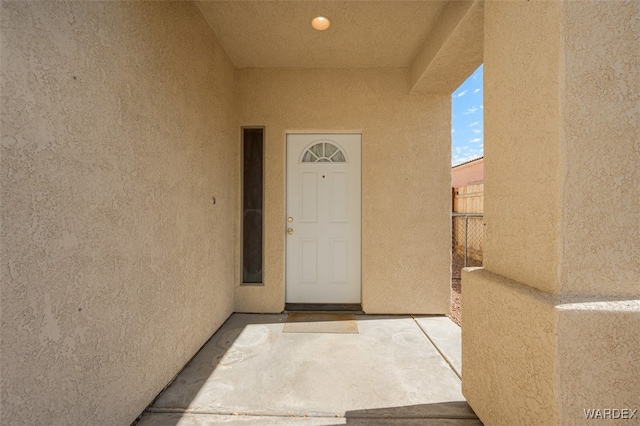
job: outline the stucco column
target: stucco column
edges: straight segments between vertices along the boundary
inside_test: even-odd
[[[640,406],[640,230],[640,183],[639,101],[640,33],[637,25],[640,9],[638,2],[514,2],[486,1],[484,13],[485,141],[485,269],[463,272],[463,393],[485,424],[582,424],[588,417],[623,418]]]

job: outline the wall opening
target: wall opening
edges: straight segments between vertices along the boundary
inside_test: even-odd
[[[242,135],[243,158],[242,173],[242,283],[252,285],[263,284],[263,267],[264,263],[263,248],[263,233],[264,187],[264,128],[242,128]]]
[[[462,291],[461,284],[461,269],[468,266],[482,266],[482,252],[484,223],[483,212],[484,190],[484,175],[483,158],[484,154],[483,85],[483,66],[481,65],[452,93],[452,127],[451,131],[452,149],[452,218],[451,313],[452,320],[461,326]]]

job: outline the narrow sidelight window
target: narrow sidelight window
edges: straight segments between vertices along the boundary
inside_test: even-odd
[[[242,257],[243,283],[250,284],[259,284],[263,282],[263,180],[264,128],[243,128],[243,186],[242,191],[243,207],[243,238]]]

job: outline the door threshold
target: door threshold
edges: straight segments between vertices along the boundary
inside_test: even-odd
[[[285,312],[336,312],[363,313],[361,304],[330,304],[308,303],[285,303]]]

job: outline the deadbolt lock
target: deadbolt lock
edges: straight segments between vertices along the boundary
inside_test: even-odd
[[[288,223],[292,223],[293,222],[293,218],[292,217],[288,217],[287,220]]]

